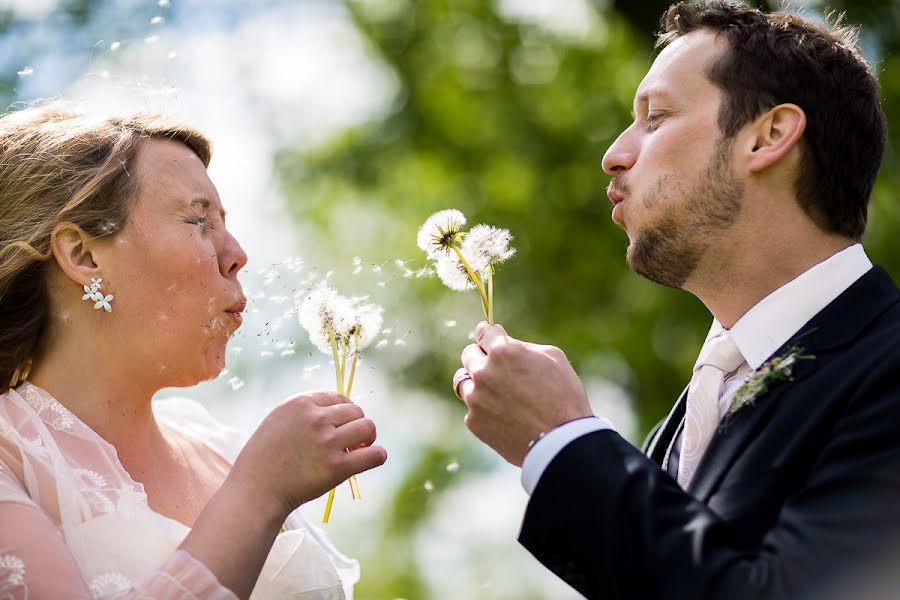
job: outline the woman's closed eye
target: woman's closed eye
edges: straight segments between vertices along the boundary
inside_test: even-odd
[[[212,229],[214,228],[212,223],[207,214],[198,215],[186,218],[186,222],[190,224],[197,225],[206,230]]]

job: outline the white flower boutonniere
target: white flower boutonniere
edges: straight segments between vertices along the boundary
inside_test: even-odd
[[[806,355],[801,347],[791,345],[784,354],[771,358],[752,374],[748,380],[738,389],[731,401],[723,422],[726,426],[734,414],[746,406],[752,406],[758,397],[765,393],[778,381],[791,381],[793,377],[793,368],[799,360],[807,360],[814,359],[814,355]]]

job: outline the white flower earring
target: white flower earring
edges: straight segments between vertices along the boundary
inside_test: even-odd
[[[91,284],[83,286],[86,293],[82,296],[82,300],[89,300],[94,302],[94,309],[103,309],[107,312],[111,312],[112,308],[110,303],[114,299],[114,295],[110,294],[105,296],[100,291],[102,284],[102,278],[97,278],[91,277]]]

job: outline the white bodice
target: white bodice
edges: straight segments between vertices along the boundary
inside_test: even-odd
[[[0,510],[7,501],[39,509],[50,519],[44,534],[61,536],[84,580],[77,585],[88,589],[91,598],[196,597],[206,599],[234,598],[199,561],[178,547],[190,530],[185,525],[151,510],[142,485],[131,478],[118,459],[116,450],[45,391],[27,382],[0,396]],[[352,597],[352,588],[360,576],[358,563],[341,555],[321,533],[296,511],[285,521],[285,531],[278,535],[250,599],[295,598],[305,600],[339,600]],[[232,465],[245,440],[239,433],[216,422],[199,403],[185,399],[154,401],[153,408],[157,421],[201,442]],[[25,598],[31,578],[52,576],[52,565],[34,563],[35,551],[21,545],[42,543],[39,535],[15,535],[14,528],[0,527],[0,597]]]

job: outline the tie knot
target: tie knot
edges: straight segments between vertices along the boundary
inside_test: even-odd
[[[744,358],[729,334],[724,332],[719,335],[709,340],[707,340],[702,348],[694,367],[695,371],[704,366],[711,366],[720,370],[726,374],[734,372],[745,362]]]

